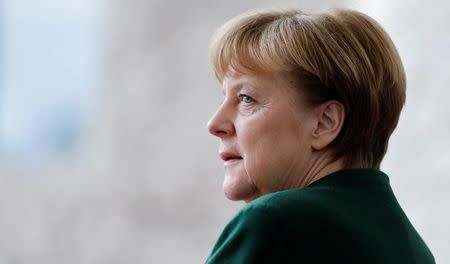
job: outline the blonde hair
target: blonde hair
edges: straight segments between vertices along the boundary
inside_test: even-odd
[[[405,100],[406,83],[404,69],[398,53],[390,37],[375,20],[360,12],[344,9],[335,9],[316,14],[307,14],[295,9],[287,10],[260,10],[252,11],[236,17],[224,24],[216,33],[211,44],[210,55],[216,76],[221,83],[230,68],[262,73],[267,72],[290,72],[298,79],[297,90],[306,96],[308,103],[316,104],[331,100],[338,100],[344,105],[346,113],[344,124],[338,136],[331,145],[335,159],[343,157],[346,167],[378,168],[386,152],[389,138],[396,126]]]

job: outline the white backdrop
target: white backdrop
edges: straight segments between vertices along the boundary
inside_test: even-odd
[[[222,229],[243,204],[226,200],[222,193],[222,165],[217,156],[218,140],[207,134],[206,123],[221,101],[220,86],[214,78],[207,55],[210,38],[216,28],[235,15],[256,7],[297,7],[311,12],[331,7],[349,7],[365,12],[383,25],[396,44],[405,65],[408,81],[407,102],[398,127],[392,138],[382,169],[390,175],[391,184],[401,205],[433,253],[438,263],[450,263],[449,243],[450,231],[450,196],[446,191],[449,187],[450,154],[449,93],[447,86],[450,81],[448,66],[450,59],[450,18],[446,12],[450,5],[444,1],[319,1],[240,1],[110,0],[105,3],[106,11],[104,46],[105,57],[99,106],[84,134],[84,141],[77,159],[56,161],[50,165],[31,170],[18,166],[3,166],[0,178],[0,263],[203,263]]]

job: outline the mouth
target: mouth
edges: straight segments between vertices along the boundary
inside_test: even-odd
[[[225,161],[224,160],[224,165],[225,167],[235,165],[239,163],[242,159],[243,158],[231,158],[233,159],[229,159]]]
[[[219,155],[222,160],[224,161],[224,165],[226,165],[240,161],[243,159],[242,156],[239,155],[235,153],[227,152],[221,152]]]

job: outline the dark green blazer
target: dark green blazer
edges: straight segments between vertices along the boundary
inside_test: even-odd
[[[366,169],[347,169],[330,174],[305,187],[272,193],[261,197],[246,205],[231,221],[223,231],[206,262],[210,264],[217,263],[334,263],[366,263],[389,264],[411,263],[424,264],[435,263],[434,258],[427,246],[410,222],[397,201],[390,186],[388,176],[381,171]]]

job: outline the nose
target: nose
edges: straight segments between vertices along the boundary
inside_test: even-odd
[[[220,138],[223,138],[232,135],[235,131],[233,122],[230,111],[222,105],[211,118],[208,122],[207,126],[209,133]]]

